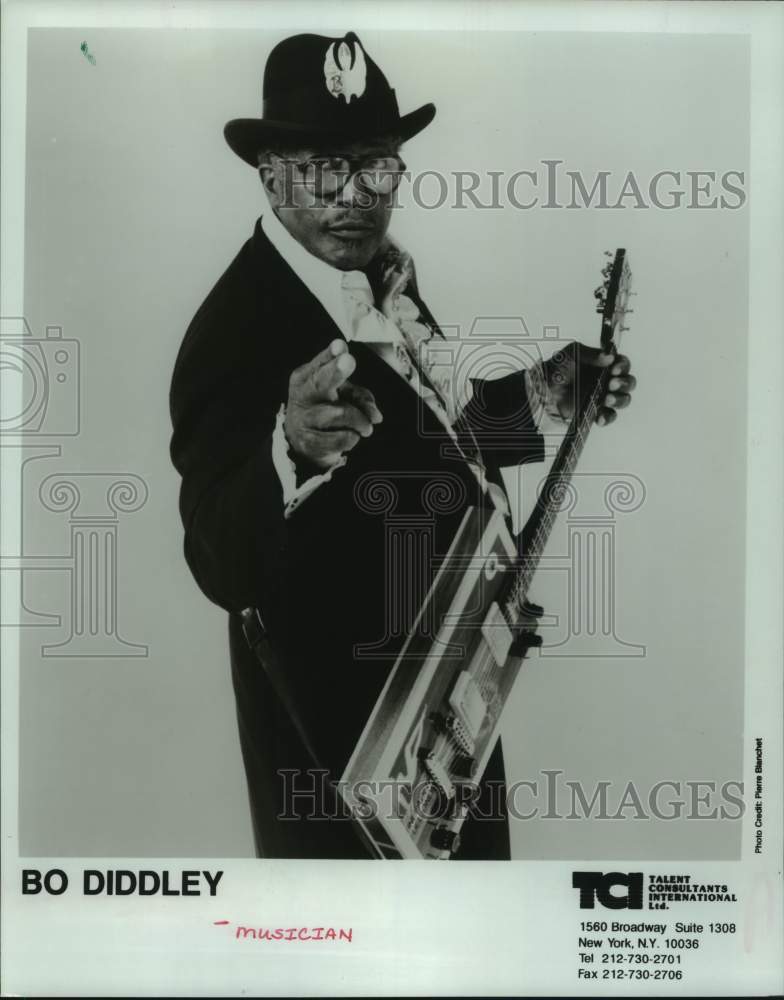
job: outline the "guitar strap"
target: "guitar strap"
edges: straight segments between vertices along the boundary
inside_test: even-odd
[[[272,645],[260,612],[257,608],[246,608],[240,614],[243,633],[249,647],[259,661],[277,696],[288,714],[308,758],[308,765],[316,773],[321,772],[329,776],[329,769],[323,765],[311,741],[298,709],[280,660]],[[322,787],[326,787],[326,796],[329,801],[329,815],[340,816],[338,809],[340,802],[337,792],[328,779]],[[356,823],[352,818],[350,826],[354,837],[371,858],[377,857],[365,837],[360,834]],[[353,853],[347,857],[357,857]]]
[[[260,612],[257,608],[246,608],[240,614],[243,633],[250,648],[258,659],[279,699],[286,710],[309,759],[307,763],[318,771],[327,771],[321,763],[298,711],[290,686],[279,659],[271,643]]]

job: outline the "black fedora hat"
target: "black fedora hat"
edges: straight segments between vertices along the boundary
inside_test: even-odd
[[[262,118],[230,120],[224,128],[224,135],[231,149],[247,163],[256,166],[258,152],[277,143],[302,144],[333,139],[346,141],[395,135],[403,142],[425,128],[435,116],[435,106],[429,103],[401,117],[394,91],[377,65],[367,54],[356,34],[350,32],[340,39],[310,34],[296,35],[282,41],[270,52],[264,72]]]

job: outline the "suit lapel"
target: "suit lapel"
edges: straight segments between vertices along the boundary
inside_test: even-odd
[[[253,237],[253,266],[259,269],[260,314],[265,312],[264,296],[270,288],[274,293],[281,328],[273,332],[278,349],[278,338],[285,343],[284,351],[286,358],[299,358],[294,368],[310,360],[334,339],[344,339],[343,334],[321,303],[272,245],[262,229],[258,219]]]
[[[357,361],[357,369],[353,381],[371,390],[377,398],[380,407],[383,399],[388,409],[390,403],[402,417],[407,414],[406,421],[407,425],[414,427],[426,438],[447,442],[452,442],[443,425],[413,387],[368,345],[360,342],[351,342],[349,346],[350,351]]]

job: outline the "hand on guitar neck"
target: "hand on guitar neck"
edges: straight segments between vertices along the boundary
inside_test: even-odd
[[[568,346],[544,362],[541,367],[543,379],[531,379],[540,396],[542,405],[550,416],[562,422],[568,422],[574,413],[576,402],[584,389],[593,385],[597,376],[607,367],[612,366],[606,393],[597,411],[596,422],[601,426],[612,423],[617,418],[617,411],[628,406],[636,383],[635,377],[630,374],[630,363],[628,357],[606,353],[599,348],[591,347],[572,341]]]

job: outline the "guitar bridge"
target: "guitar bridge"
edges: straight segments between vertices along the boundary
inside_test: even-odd
[[[454,786],[444,765],[437,759],[431,750],[422,759],[428,777],[445,796],[448,799],[452,799],[455,793]]]

